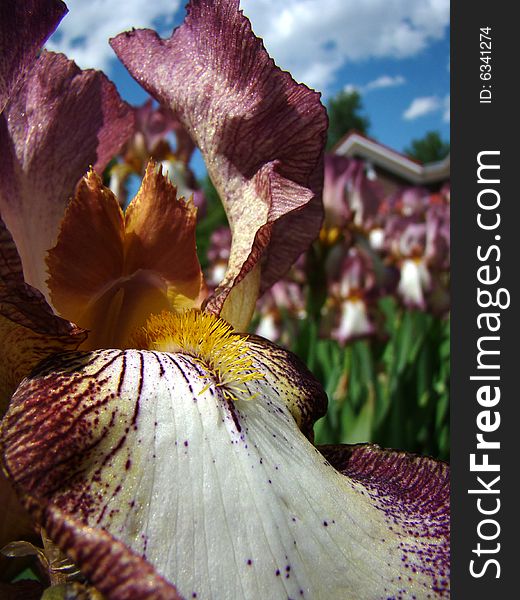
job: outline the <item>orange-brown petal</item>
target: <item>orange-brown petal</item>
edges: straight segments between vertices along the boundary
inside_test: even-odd
[[[111,191],[103,186],[100,178],[92,171],[81,182],[76,196],[67,209],[56,246],[48,253],[49,278],[48,283],[53,304],[59,312],[91,332],[84,348],[126,347],[133,331],[144,324],[150,315],[161,311],[193,306],[200,290],[202,276],[195,249],[195,211],[189,204],[177,199],[175,188],[151,164],[148,168],[140,191],[124,215]]]
[[[154,163],[150,162],[148,166],[139,192],[129,206],[125,214],[126,232],[126,273],[134,272],[140,269],[158,272],[178,294],[194,299],[199,293],[202,278],[200,266],[196,252],[195,230],[196,224],[196,209],[192,202],[177,198],[177,191],[167,178],[156,170]]]
[[[57,245],[49,251],[47,262],[50,276],[48,282],[53,306],[63,315],[89,329],[93,328],[89,318],[90,304],[97,299],[110,284],[122,276],[124,265],[123,242],[124,238],[124,216],[115,197],[110,190],[104,187],[101,180],[93,170],[80,182],[76,195],[67,208],[59,236]]]

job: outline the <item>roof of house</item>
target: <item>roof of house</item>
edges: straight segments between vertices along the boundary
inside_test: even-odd
[[[450,155],[440,161],[424,164],[390,148],[356,131],[350,131],[333,148],[334,153],[351,157],[355,156],[371,162],[374,166],[378,166],[406,180],[415,185],[425,185],[448,179],[450,175]]]

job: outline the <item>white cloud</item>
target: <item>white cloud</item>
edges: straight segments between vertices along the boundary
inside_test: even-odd
[[[241,5],[246,15],[250,17],[255,33],[264,38],[265,45],[279,66],[290,71],[297,79],[323,91],[334,81],[337,71],[348,62],[383,57],[401,58],[413,56],[428,46],[432,41],[442,38],[449,23],[449,0],[286,0],[282,3],[278,0],[242,0]]]
[[[108,39],[121,32],[133,28],[160,27],[161,32],[172,31],[174,16],[181,4],[181,0],[66,0],[69,12],[62,21],[57,31],[46,44],[48,49],[64,53],[82,68],[95,68],[110,71],[110,61],[116,58],[108,43]]]
[[[413,120],[431,113],[442,113],[442,119],[445,123],[450,121],[450,96],[448,93],[443,99],[438,96],[421,97],[414,99],[402,115],[405,120]]]
[[[384,75],[370,82],[364,86],[365,91],[369,91],[378,89],[382,89],[390,87],[395,87],[403,85],[406,81],[404,77],[399,75],[397,76],[390,76]]]
[[[365,94],[370,91],[400,86],[407,82],[404,77],[400,75],[394,76],[383,75],[374,80],[371,81],[364,85],[348,84],[344,86],[344,91],[349,92],[356,91],[361,94]]]
[[[432,96],[428,97],[422,97],[414,99],[410,105],[403,114],[403,118],[406,120],[414,120],[418,118],[437,111],[442,108],[442,102],[440,98],[436,96]]]
[[[255,33],[263,38],[267,49],[279,65],[293,74],[296,78],[324,92],[333,83],[339,70],[348,62],[383,57],[403,58],[415,55],[435,40],[442,38],[449,23],[449,0],[283,0],[241,0],[241,6],[251,19]],[[65,53],[83,68],[92,67],[109,70],[114,55],[107,42],[108,38],[132,27],[154,27],[163,35],[168,35],[174,24],[174,16],[185,2],[180,0],[67,0],[69,12],[47,45],[49,49]]]

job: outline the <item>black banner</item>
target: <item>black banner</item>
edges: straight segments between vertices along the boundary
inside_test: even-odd
[[[519,438],[520,369],[518,338],[520,227],[520,152],[514,145],[519,136],[518,109],[514,111],[518,51],[512,3],[480,1],[453,2],[451,46],[451,135],[452,359],[451,412],[452,418],[452,599],[516,598],[514,591],[520,571],[518,565],[518,500],[516,496],[520,472],[516,442]]]

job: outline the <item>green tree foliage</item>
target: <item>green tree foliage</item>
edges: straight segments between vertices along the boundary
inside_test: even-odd
[[[412,140],[410,146],[403,151],[408,155],[424,163],[439,161],[446,157],[450,150],[450,144],[441,138],[439,132],[435,131],[429,131],[422,138]]]
[[[327,109],[329,120],[329,124],[327,146],[328,151],[351,129],[355,129],[361,133],[367,133],[370,126],[370,122],[368,117],[362,114],[363,108],[361,97],[359,93],[355,91],[350,92],[346,91],[341,91],[330,99],[328,103]]]

